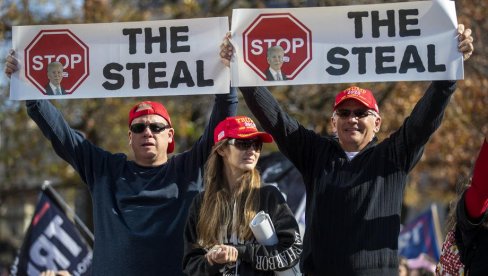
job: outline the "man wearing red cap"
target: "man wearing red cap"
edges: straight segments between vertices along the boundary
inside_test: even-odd
[[[351,275],[398,275],[398,239],[400,228],[401,205],[407,176],[421,157],[425,144],[440,124],[446,107],[455,89],[455,81],[434,81],[412,111],[411,115],[398,130],[381,143],[375,136],[382,125],[378,107],[371,91],[355,87],[351,87],[339,93],[336,98],[331,121],[335,137],[325,137],[305,128],[281,109],[277,102],[265,87],[252,87],[240,88],[247,104],[266,132],[271,134],[282,152],[296,167],[301,173],[306,187],[306,225],[303,250],[300,264],[302,272],[308,275],[346,276]],[[470,56],[473,50],[471,30],[458,25],[459,49],[463,54],[465,60]],[[232,55],[232,46],[224,41],[220,56],[228,61]]]
[[[238,101],[235,88],[228,94],[219,94],[215,96],[215,102],[209,122],[203,134],[190,150],[169,157],[175,146],[173,126],[169,114],[163,105],[157,102],[147,101],[137,104],[129,111],[128,130],[128,138],[135,157],[133,162],[124,154],[113,154],[94,145],[78,132],[70,127],[59,111],[47,100],[26,101],[28,115],[35,121],[44,134],[51,142],[57,154],[73,167],[88,186],[92,195],[95,239],[93,252],[92,275],[182,275],[183,241],[183,232],[189,206],[194,196],[203,190],[203,169],[213,144],[213,132],[216,125],[227,117],[235,115]],[[11,53],[7,58],[5,73],[9,76],[18,69],[18,62]]]

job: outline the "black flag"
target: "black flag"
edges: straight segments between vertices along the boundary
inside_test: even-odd
[[[295,167],[284,155],[279,152],[275,152],[265,156],[261,156],[258,162],[259,169],[261,170],[263,182],[276,185],[281,191],[284,194],[288,204],[293,213],[297,214],[300,210],[300,205],[304,199],[305,193],[305,188],[301,174]]]
[[[10,271],[11,275],[17,275],[22,276],[26,275],[33,276],[38,276],[43,270],[68,270],[73,276],[84,275],[91,275],[92,250],[84,240],[74,224],[50,197],[48,193],[42,191],[34,214],[30,225],[27,231],[21,248],[18,255],[13,264]]]

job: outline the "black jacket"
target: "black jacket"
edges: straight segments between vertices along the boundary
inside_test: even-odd
[[[350,161],[336,138],[321,136],[303,126],[284,112],[266,88],[240,88],[248,106],[266,132],[272,134],[281,151],[297,168],[302,174],[306,188],[307,197],[306,216],[306,226],[301,264],[302,272],[317,275],[375,275],[398,275],[398,237],[400,229],[400,216],[404,190],[408,174],[419,160],[424,150],[424,146],[440,124],[446,107],[455,88],[455,81],[433,82],[400,128],[379,144],[375,138]]]
[[[230,267],[218,264],[210,265],[205,258],[206,250],[196,244],[197,238],[196,227],[204,192],[195,197],[190,208],[184,234],[184,251],[183,268],[185,273],[190,276],[205,275],[236,275],[245,276],[274,275],[274,270],[285,270],[291,268],[297,264],[302,250],[302,242],[299,234],[298,225],[292,213],[281,194],[275,186],[267,185],[260,188],[260,211],[262,210],[269,214],[274,225],[279,242],[274,246],[265,246],[261,245],[254,240],[245,241],[244,244],[235,245],[238,251],[238,259],[237,266]]]
[[[275,79],[271,72],[269,68],[265,71],[266,79],[269,81],[275,81]],[[280,72],[281,74],[282,80],[288,80],[287,76],[282,71]]]
[[[45,86],[45,89],[46,95],[56,95],[56,94],[52,89],[49,83]],[[67,93],[63,87],[59,87],[61,88],[61,95],[66,95]]]
[[[461,261],[465,266],[465,271],[469,272],[468,276],[484,276],[488,275],[488,210],[479,221],[473,221],[467,217],[464,194],[462,199],[458,202],[456,212],[457,219],[456,230],[456,242],[460,251]]]

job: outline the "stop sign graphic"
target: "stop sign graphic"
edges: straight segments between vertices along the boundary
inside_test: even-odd
[[[267,49],[273,46],[280,46],[284,51],[283,64],[280,71],[285,74],[288,80],[294,79],[299,73],[312,59],[312,48],[311,31],[303,24],[289,13],[272,13],[270,14],[260,14],[243,33],[244,53],[244,61],[249,66],[264,80],[266,80],[266,72],[269,66],[267,58]]]
[[[61,87],[69,94],[73,93],[76,89],[89,75],[89,48],[75,35],[70,30],[64,29],[59,30],[42,30],[37,35],[29,44],[25,49],[25,62],[26,78],[44,94],[46,94],[46,87],[49,82],[47,71],[47,65],[52,62],[57,61],[63,65],[63,77],[61,83]]]

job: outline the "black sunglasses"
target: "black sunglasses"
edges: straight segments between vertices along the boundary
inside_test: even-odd
[[[335,112],[339,117],[344,118],[349,118],[352,112],[354,115],[354,117],[361,118],[362,118],[366,117],[370,115],[374,115],[371,110],[365,109],[350,110],[346,109],[339,109]]]
[[[262,150],[263,142],[259,139],[254,139],[248,140],[250,139],[245,140],[237,139],[228,139],[228,144],[235,146],[238,150],[245,151],[249,150],[252,147],[256,152],[260,152]]]
[[[164,131],[165,130],[170,128],[170,126],[162,123],[151,123],[147,124],[141,123],[134,123],[136,124],[132,124],[130,127],[131,132],[136,133],[143,133],[148,126],[150,130],[152,133],[159,133]]]

